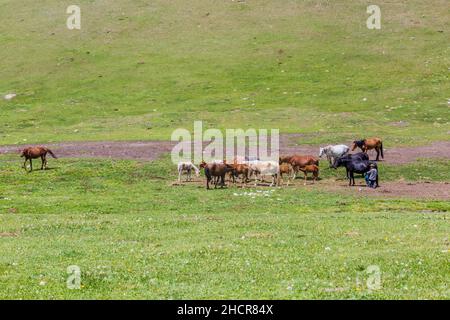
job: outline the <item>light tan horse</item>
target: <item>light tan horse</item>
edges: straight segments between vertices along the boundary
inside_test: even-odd
[[[22,168],[26,169],[26,164],[29,159],[31,172],[33,170],[32,163],[32,159],[42,158],[41,159],[42,163],[41,167],[41,171],[47,168],[47,162],[46,157],[48,152],[53,158],[57,159],[57,158],[50,149],[49,149],[45,147],[28,147],[23,150],[21,154],[21,157],[25,157],[25,161]]]
[[[365,153],[369,150],[373,149],[377,152],[376,161],[380,161],[379,160],[380,153],[383,159],[384,159],[383,150],[383,144],[381,139],[379,138],[367,138],[369,139],[357,140],[353,141],[352,148],[351,150],[354,151],[357,147],[361,149]]]

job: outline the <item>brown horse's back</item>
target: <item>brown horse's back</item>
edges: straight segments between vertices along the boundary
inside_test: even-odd
[[[373,137],[375,138],[371,138],[365,139],[365,143],[366,147],[368,150],[373,149],[377,147],[381,147],[382,145],[382,140],[379,138]]]
[[[46,154],[46,151],[44,147],[27,147],[29,148],[25,148],[22,152],[22,157],[25,157],[29,159],[33,159],[41,157],[44,154]]]
[[[289,162],[292,166],[297,167],[303,167],[309,165],[319,165],[319,159],[311,155],[296,155],[291,157]]]
[[[383,149],[383,143],[381,139],[380,138],[372,137],[374,138],[369,138],[361,140],[355,140],[352,145],[352,151],[358,147],[364,152],[368,152],[366,151],[374,149],[377,153],[376,161],[377,160],[378,162],[380,153],[382,158],[384,158]]]

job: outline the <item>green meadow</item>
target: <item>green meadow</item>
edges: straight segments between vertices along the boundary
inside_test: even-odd
[[[0,165],[1,187],[0,192],[0,266],[1,298],[59,299],[63,298],[170,299],[262,298],[285,299],[325,298],[342,299],[448,299],[448,268],[449,202],[442,200],[364,198],[322,191],[306,186],[274,188],[264,187],[230,188],[205,191],[203,183],[186,183],[181,186],[171,185],[177,178],[173,166],[166,158],[150,163],[125,161],[65,159],[50,162],[50,170],[25,173],[18,161],[6,156]],[[420,161],[410,165],[379,168],[411,181],[417,181],[419,176],[408,178],[410,171],[416,169],[428,176],[427,181],[437,180],[426,163]],[[67,289],[66,282],[69,276],[66,268],[74,264],[81,268],[81,286],[79,290]],[[381,289],[370,291],[367,286],[369,265],[380,269]],[[344,177],[344,170],[334,171],[323,168],[324,176],[321,182]],[[441,164],[448,167],[448,161]]]
[[[231,122],[234,128],[279,128],[282,133],[305,133],[304,143],[328,143],[375,135],[393,144],[413,145],[448,139],[450,113],[448,106],[450,57],[449,53],[450,11],[447,0],[378,1],[382,15],[381,30],[369,30],[366,26],[368,1],[326,0],[286,1],[177,0],[133,1],[78,0],[81,11],[81,30],[68,30],[66,26],[66,8],[73,2],[48,0],[34,2],[16,0],[0,2],[0,62],[0,95],[14,92],[19,95],[12,101],[0,100],[0,140],[2,144],[95,140],[169,140],[173,130],[178,127],[191,128],[194,120],[203,120],[206,127],[228,128]]]

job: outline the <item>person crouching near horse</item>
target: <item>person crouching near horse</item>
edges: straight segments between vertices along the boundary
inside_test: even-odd
[[[374,189],[378,187],[377,183],[378,179],[378,171],[375,166],[374,164],[370,164],[370,170],[365,173],[365,179],[367,186]]]

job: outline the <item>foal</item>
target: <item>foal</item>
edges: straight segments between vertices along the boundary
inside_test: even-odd
[[[240,164],[235,161],[235,162],[232,166],[234,170],[235,171],[230,172],[232,177],[233,184],[237,183],[236,182],[236,178],[238,178],[241,174],[242,176],[242,184],[247,183],[249,179],[250,167],[246,164]]]
[[[287,163],[282,163],[279,167],[280,173],[280,177],[284,182],[283,174],[286,174],[287,176],[287,184],[285,185],[289,186],[290,179],[294,177],[294,169],[291,164]]]
[[[303,167],[298,167],[298,170],[303,172],[304,174],[304,185],[308,184],[307,183],[307,174],[308,172],[312,172],[313,176],[313,183],[318,179],[319,173],[319,167],[316,165],[307,165]]]
[[[42,158],[41,159],[42,163],[41,167],[41,171],[47,168],[47,162],[46,157],[48,152],[53,158],[57,159],[57,158],[50,149],[49,149],[45,147],[28,147],[23,150],[21,154],[21,157],[25,157],[25,161],[23,165],[23,167],[26,171],[26,164],[29,159],[31,172],[33,170],[32,163],[32,159]]]
[[[294,169],[294,180],[296,177],[296,175],[298,171],[298,168],[303,167],[309,165],[314,165],[319,166],[319,159],[311,155],[295,155],[291,156],[283,156],[279,158],[279,164],[288,163],[292,165]]]
[[[181,176],[183,172],[186,172],[186,181],[190,181],[192,180],[191,175],[192,170],[196,171],[195,172],[196,177],[199,177],[199,169],[191,162],[179,162],[177,167],[179,176],[178,177],[178,181],[180,184],[181,180]]]

